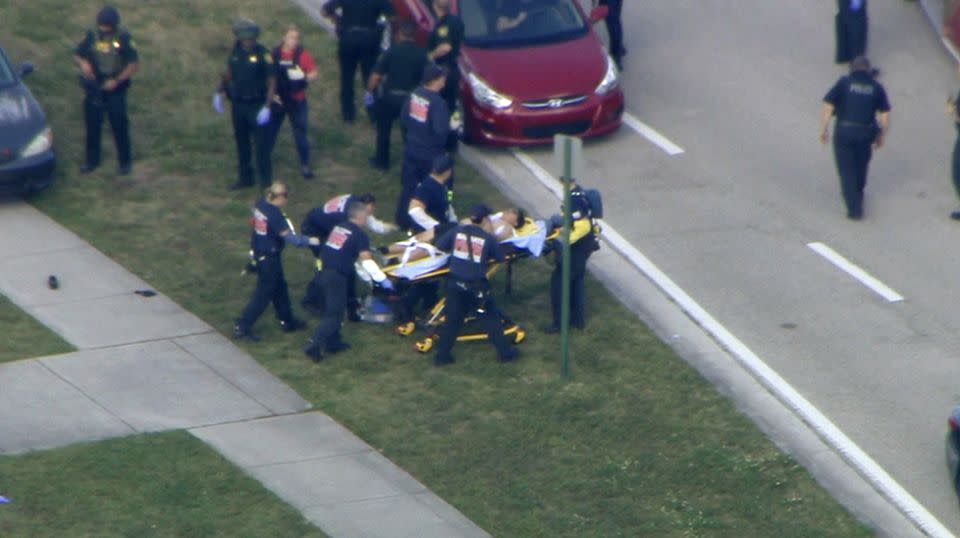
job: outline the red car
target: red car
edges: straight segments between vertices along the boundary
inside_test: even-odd
[[[472,142],[506,146],[551,143],[555,133],[589,137],[611,133],[620,127],[624,110],[624,99],[616,68],[592,27],[592,23],[604,18],[605,8],[597,8],[587,17],[578,0],[452,0],[453,11],[461,17],[465,26],[465,38],[459,62],[465,139]],[[429,0],[393,0],[399,19],[413,20],[419,25],[422,42],[433,28],[434,19]]]

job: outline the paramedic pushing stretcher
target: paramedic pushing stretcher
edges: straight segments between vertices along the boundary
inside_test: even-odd
[[[440,331],[435,364],[440,366],[456,362],[451,351],[467,315],[475,313],[478,321],[497,350],[501,362],[510,362],[517,358],[518,352],[512,348],[504,334],[499,315],[490,292],[490,286],[485,274],[491,259],[502,263],[505,257],[495,237],[485,231],[484,227],[489,228],[490,209],[482,204],[471,210],[470,223],[458,226],[441,236],[437,242],[437,248],[451,252],[450,269],[446,299],[446,320]]]

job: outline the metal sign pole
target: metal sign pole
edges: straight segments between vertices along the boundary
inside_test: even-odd
[[[561,355],[562,359],[561,374],[563,378],[570,378],[569,351],[569,336],[571,291],[570,287],[571,277],[571,250],[570,239],[572,223],[571,188],[573,141],[571,137],[563,137],[563,189],[564,187],[562,242],[562,280],[561,309]]]

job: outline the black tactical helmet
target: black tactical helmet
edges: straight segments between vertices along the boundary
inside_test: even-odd
[[[233,33],[237,39],[257,39],[259,36],[260,30],[258,25],[250,19],[243,18],[236,21],[233,26]]]
[[[104,6],[99,12],[96,19],[97,26],[109,26],[115,28],[119,26],[120,20],[120,15],[116,8],[109,6]]]

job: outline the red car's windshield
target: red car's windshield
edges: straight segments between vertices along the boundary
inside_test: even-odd
[[[468,45],[478,47],[512,47],[560,41],[576,38],[588,32],[589,28],[580,11],[575,4],[576,0],[458,0],[459,14],[465,24],[465,41]]]

